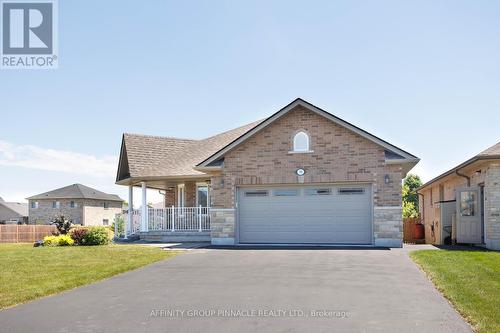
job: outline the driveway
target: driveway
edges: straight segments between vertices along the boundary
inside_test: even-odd
[[[192,250],[173,258],[97,283],[9,309],[0,312],[0,330],[6,332],[256,332],[471,332],[470,328],[409,259],[406,250],[366,249],[202,249]]]

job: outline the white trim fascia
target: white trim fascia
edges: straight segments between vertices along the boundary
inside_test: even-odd
[[[218,171],[222,170],[222,166],[196,166],[192,169],[203,172]]]
[[[210,208],[211,211],[235,211],[235,208]]]
[[[151,181],[174,180],[178,180],[182,181],[186,180],[199,179],[203,180],[211,176],[208,174],[202,174],[198,175],[194,175],[176,176],[152,176],[136,177],[132,177],[121,180],[114,183],[117,185],[130,185],[137,186],[137,184],[143,181]]]
[[[421,160],[419,159],[411,158],[413,159],[386,159],[385,162],[387,164],[400,164],[413,163],[417,163]]]
[[[415,157],[404,151],[372,135],[337,117],[330,114],[307,102],[300,99],[297,99],[286,107],[252,129],[210,157],[197,167],[203,167],[224,155],[236,146],[245,141],[251,136],[281,117],[297,106],[302,106],[326,118],[339,125],[344,127],[361,136],[375,143],[408,159],[415,159]]]
[[[400,206],[374,206],[374,209],[382,210],[397,209],[401,209],[404,207]]]

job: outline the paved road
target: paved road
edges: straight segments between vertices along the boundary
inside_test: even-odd
[[[9,309],[0,312],[0,332],[259,332],[472,332],[468,326],[409,259],[405,250],[349,249],[333,249],[311,250],[305,249],[271,250],[249,249],[241,250],[200,249],[190,251],[171,259],[94,284]],[[317,318],[311,314],[324,315]]]

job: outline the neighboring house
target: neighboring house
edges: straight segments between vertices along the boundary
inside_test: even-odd
[[[29,224],[49,224],[58,215],[62,215],[72,220],[74,224],[79,224],[84,226],[97,225],[111,225],[116,215],[121,213],[123,200],[116,195],[108,194],[80,184],[75,184],[44,193],[29,197]]]
[[[6,202],[0,197],[0,223],[13,224],[22,224],[28,222],[28,203],[10,202]]]
[[[433,244],[442,244],[453,239],[458,243],[481,244],[491,249],[500,250],[500,142],[423,185],[417,190],[423,200],[420,200],[420,209],[425,226],[426,242]]]
[[[268,118],[203,140],[178,139],[169,137],[124,134],[122,143],[116,183],[129,186],[129,202],[132,202],[132,186],[142,186],[142,207],[147,201],[146,188],[160,189],[165,195],[165,209],[159,214],[143,209],[141,214],[140,236],[146,239],[151,235],[173,236],[177,232],[183,231],[183,237],[189,231],[204,233],[213,244],[225,245],[240,244],[361,244],[397,247],[402,246],[401,179],[420,161],[417,157],[303,100],[297,99]],[[134,217],[138,212],[129,215],[127,227],[130,233],[135,232]]]

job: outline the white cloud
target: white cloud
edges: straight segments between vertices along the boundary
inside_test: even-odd
[[[97,157],[93,155],[83,154],[69,151],[49,149],[30,145],[18,145],[0,140],[0,165],[9,166],[15,166],[33,169],[62,172],[99,177],[109,177],[115,175],[117,166],[117,156],[109,156]]]

